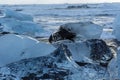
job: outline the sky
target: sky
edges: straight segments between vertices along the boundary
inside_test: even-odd
[[[70,3],[100,3],[111,2],[109,3],[114,2],[120,2],[120,0],[0,0],[0,4],[57,4]]]

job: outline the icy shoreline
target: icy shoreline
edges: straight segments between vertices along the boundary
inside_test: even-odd
[[[93,5],[89,5],[89,9],[80,8],[78,9],[79,6],[75,7],[75,9],[66,9],[69,5],[60,6],[56,6],[59,8],[54,8],[54,6],[48,8],[46,7],[37,7],[35,11],[29,11],[29,7],[26,7],[20,11],[3,10],[2,17],[0,17],[0,34],[1,32],[0,41],[1,44],[0,49],[0,54],[1,58],[0,63],[2,67],[0,69],[0,78],[1,80],[6,79],[19,80],[24,79],[22,80],[31,79],[36,80],[43,79],[47,79],[70,80],[100,80],[104,79],[106,80],[115,79],[119,79],[120,66],[119,65],[119,48],[118,48],[120,44],[118,40],[119,40],[119,24],[116,25],[116,23],[119,23],[119,19],[120,17],[116,17],[118,18],[114,25],[112,25],[116,15],[119,11],[118,12],[115,8],[119,8],[119,6],[115,6],[114,3],[111,7],[109,4],[102,4],[91,9],[90,7],[93,7]],[[60,37],[61,33],[59,32],[64,32],[64,31],[60,31],[58,27],[61,26],[60,25],[65,27],[67,26],[65,25],[70,26],[72,27],[65,30],[65,31],[68,30],[68,34],[72,32],[72,33],[76,32],[74,37],[79,39],[70,39],[71,41],[65,40],[68,38],[64,37],[69,35],[62,35],[63,38]],[[48,44],[47,40],[42,42],[41,41],[35,40],[41,37],[45,38],[46,34],[48,36],[52,35],[50,34],[54,35],[55,44]],[[97,55],[103,56],[99,58],[103,60],[99,60],[94,61],[96,58],[93,57],[93,62],[91,59],[90,54],[92,54],[93,53],[101,53]],[[23,13],[31,14],[35,17],[33,18],[25,14]],[[79,69],[75,67],[74,62],[75,60],[76,62]],[[105,60],[105,64],[108,63],[108,64],[107,68],[106,65],[101,65],[101,61],[103,64]],[[87,53],[79,57],[77,53],[81,54],[82,53]],[[61,47],[61,46],[64,42],[67,46]],[[111,52],[115,54],[113,58],[113,55],[111,60]],[[80,36],[84,37],[85,38],[81,40]],[[93,37],[98,39],[94,40],[92,39]],[[70,53],[70,54],[66,55],[65,52]],[[83,32],[77,33],[82,30],[84,30]],[[74,57],[74,58],[71,58],[71,54],[72,56],[74,55]],[[74,59],[72,64],[71,59]],[[99,34],[93,34],[93,32],[97,33]],[[79,12],[84,12],[85,14],[81,13]],[[89,34],[85,34],[86,31]],[[77,60],[75,56],[78,56]],[[33,5],[31,8],[34,9]],[[82,28],[77,28],[80,26]],[[35,37],[39,37],[35,39],[34,40]],[[89,40],[87,42],[87,39],[91,39]],[[102,38],[103,42],[100,40]],[[83,61],[85,63],[80,63]],[[76,52],[76,55],[73,54]],[[74,14],[71,12],[75,12]],[[77,24],[77,27],[73,27],[76,26]],[[54,33],[52,32],[57,31]],[[112,11],[113,8],[113,13]],[[78,23],[81,22],[83,23]],[[66,51],[63,50],[65,49]]]

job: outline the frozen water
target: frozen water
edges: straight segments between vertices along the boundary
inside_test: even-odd
[[[42,26],[35,23],[34,22],[20,21],[13,18],[0,18],[0,23],[3,27],[2,26],[3,30],[1,31],[6,32],[15,33],[19,34],[23,34],[31,36],[35,36],[37,35],[35,34],[40,34],[36,36],[44,36],[42,35],[45,34],[46,31],[42,28]]]
[[[1,15],[1,11],[0,12],[0,31],[2,31],[1,29],[5,30],[6,31],[10,31],[13,33],[17,33],[29,32],[29,34],[36,35],[40,37],[39,35],[42,34],[38,32],[36,34],[36,30],[40,29],[41,33],[43,31],[43,35],[42,37],[45,37],[45,34],[49,36],[50,35],[49,32],[51,32],[51,33],[57,30],[59,26],[67,23],[80,22],[92,22],[100,26],[102,26],[103,30],[101,37],[101,39],[111,39],[115,38],[112,32],[114,28],[116,38],[119,40],[119,27],[116,28],[116,23],[119,25],[119,19],[115,22],[115,26],[114,27],[113,22],[114,20],[116,15],[120,13],[120,9],[119,4],[115,3],[107,4],[108,3],[105,4],[89,4],[87,5],[91,8],[79,8],[69,9],[66,7],[73,5],[81,5],[79,4],[68,4],[48,5],[0,5],[0,9],[4,11]],[[31,61],[30,60],[31,64],[28,63],[27,66],[21,64],[21,66],[20,67],[19,60],[21,60],[22,59],[46,55],[55,50],[55,48],[54,47],[50,45],[45,43],[39,42],[30,37],[21,35],[9,34],[7,35],[0,36],[0,45],[1,43],[0,50],[0,54],[1,58],[0,62],[1,66],[15,61],[19,61],[17,66],[14,62],[14,66],[12,64],[12,67],[17,67],[18,70],[18,66],[20,70],[20,72],[18,73],[22,74],[22,69],[27,72],[27,69],[29,73],[30,72],[27,68],[36,63]],[[85,80],[99,80],[108,78],[108,74],[105,70],[101,68],[99,70],[99,66],[95,67],[96,66],[90,66],[82,67],[82,71],[77,71],[68,63],[69,64],[62,63],[60,67],[64,68],[65,66],[73,72],[71,76],[66,76],[70,79],[75,80]],[[116,71],[114,64],[116,65],[116,61],[112,59],[109,69],[110,74],[111,78],[116,77]],[[2,72],[5,74],[9,74],[9,68],[3,67],[0,72]],[[70,46],[71,51],[78,53],[76,49],[76,47]],[[87,53],[87,51],[83,50],[87,48],[85,47],[82,47],[80,48],[82,52]],[[117,63],[118,74],[119,76],[119,66]],[[45,63],[44,58],[39,58],[44,60],[40,63],[42,64],[44,61]],[[49,59],[52,59],[48,57],[46,62],[49,62]],[[46,33],[43,29],[50,31]],[[90,34],[94,33],[94,29],[93,31],[90,31]],[[117,56],[117,61],[119,64],[119,59]],[[21,9],[22,10],[18,12],[17,9]],[[22,17],[25,15],[23,14],[27,14],[26,17]],[[21,26],[23,30],[19,30]],[[77,60],[79,59],[75,57],[76,61]],[[9,8],[12,10],[7,10]],[[42,25],[42,26],[42,30],[40,25]],[[39,69],[40,66],[36,68]],[[46,68],[41,68],[45,69],[46,72]],[[82,45],[84,46],[84,44],[80,44]],[[89,53],[89,51],[87,47],[88,52]],[[27,59],[28,61],[29,63],[29,59]],[[35,64],[39,64],[39,62]],[[13,11],[16,10],[17,12]],[[35,68],[34,71],[32,72],[35,72]],[[18,80],[17,77],[16,80]],[[57,64],[58,65],[61,63]],[[29,68],[32,69],[34,68]],[[95,70],[97,69],[98,71]],[[24,64],[24,60],[23,63]]]
[[[48,33],[50,32],[48,32],[41,27],[43,26],[34,22],[33,21],[33,17],[32,16],[20,13],[18,13],[18,12],[7,9],[4,10],[1,12],[6,16],[1,17],[0,20],[0,24],[2,27],[1,28],[1,32],[7,32],[19,34],[30,35],[28,36],[37,37],[35,36],[39,37],[37,36],[41,37],[46,36],[46,32],[48,36]]]
[[[80,37],[84,39],[99,39],[101,34],[103,30],[103,27],[102,27],[91,22],[81,22],[77,23],[70,23],[60,26],[62,27],[69,30],[77,35],[76,36],[76,37]]]
[[[9,63],[14,62],[19,60],[24,59],[35,57],[48,55],[49,54],[55,50],[55,49],[52,45],[37,41],[37,40],[27,36],[19,35],[11,34],[7,34],[0,37],[0,45],[1,43],[0,50],[0,66],[3,66]]]
[[[118,39],[120,42],[120,22],[119,24],[120,19],[120,15],[118,14],[115,19],[114,22],[113,27],[114,25],[113,29],[114,27],[114,32],[113,32],[117,40]]]
[[[5,9],[2,11],[1,12],[4,16],[2,17],[9,18],[14,18],[21,21],[33,21],[33,17],[32,16],[20,13],[17,12],[9,9]]]

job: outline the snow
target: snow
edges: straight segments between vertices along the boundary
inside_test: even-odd
[[[40,42],[34,39],[27,36],[20,35],[10,34],[6,34],[8,35],[1,36],[0,39],[0,45],[1,43],[0,50],[0,66],[4,66],[6,64],[17,61],[23,59],[25,59],[35,57],[43,56],[47,55],[55,50],[55,48],[51,45],[46,43]]]

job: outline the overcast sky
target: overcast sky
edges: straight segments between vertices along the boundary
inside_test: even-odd
[[[55,4],[68,3],[98,3],[111,2],[120,2],[120,0],[0,0],[0,4]]]

